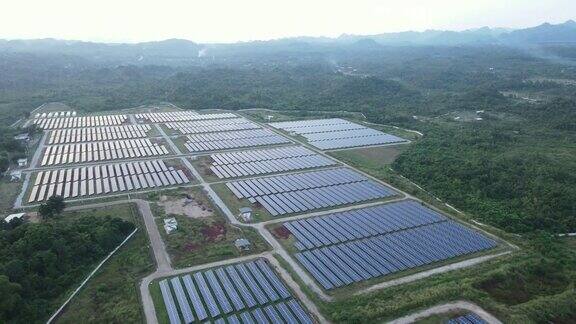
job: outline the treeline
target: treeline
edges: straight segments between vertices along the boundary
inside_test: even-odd
[[[134,228],[133,224],[117,218],[88,216],[73,220],[54,220],[42,223],[8,224],[1,222],[0,237],[0,323],[32,323],[43,322],[57,307],[63,294],[75,286],[94,266],[99,261],[124,239]]]

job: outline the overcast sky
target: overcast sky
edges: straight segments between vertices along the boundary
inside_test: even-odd
[[[97,41],[132,42],[180,38],[201,42],[228,42],[270,39],[297,36],[326,36],[335,37],[341,34],[371,34],[411,30],[441,29],[460,30],[485,26],[518,28],[534,26],[544,22],[557,23],[576,18],[576,0],[366,0],[226,0],[91,0],[3,0],[0,9],[0,38],[9,39],[51,38]]]

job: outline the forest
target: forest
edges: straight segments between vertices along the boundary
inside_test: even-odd
[[[82,217],[71,220],[61,216],[45,222],[19,224],[14,221],[8,224],[2,221],[0,231],[0,297],[0,323],[34,323],[41,322],[50,316],[50,312],[57,308],[58,302],[90,272],[96,263],[100,261],[123,240],[134,228],[133,224],[118,218],[91,216]]]

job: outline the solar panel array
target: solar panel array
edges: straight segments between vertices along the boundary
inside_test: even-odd
[[[84,127],[107,126],[119,125],[125,122],[127,119],[127,115],[102,115],[98,116],[69,117],[47,118],[34,119],[34,124],[43,129],[50,129],[73,128]]]
[[[387,197],[397,194],[392,189],[369,179],[353,170],[345,168],[337,168],[328,170],[304,172],[295,174],[282,175],[229,182],[225,185],[240,199],[246,198],[253,203],[258,202],[273,216],[302,212],[317,209],[355,203]]]
[[[296,121],[287,122],[271,123],[271,126],[305,137],[311,145],[324,150],[342,148],[375,145],[404,142],[407,141],[402,138],[359,125],[339,118],[323,119]]]
[[[488,322],[483,319],[478,315],[474,313],[469,313],[469,314],[461,316],[451,319],[446,322],[448,324],[487,324]]]
[[[226,132],[209,133],[201,134],[188,135],[186,143],[183,145],[191,152],[197,152],[218,150],[257,146],[272,145],[290,143],[289,140],[267,129],[255,129],[253,130],[249,130]]]
[[[41,162],[41,166],[48,166],[71,163],[95,162],[109,160],[158,156],[169,154],[169,152],[164,145],[160,145],[152,142],[148,139],[133,139],[131,140],[123,140],[68,144],[64,144],[48,146],[45,151]]]
[[[196,112],[192,111],[177,111],[175,112],[146,113],[135,114],[136,119],[144,119],[155,123],[174,122],[178,121],[201,120],[218,119],[229,118],[233,118],[238,117],[231,113],[200,114]]]
[[[284,147],[247,151],[220,153],[211,155],[213,162],[210,168],[220,179],[272,173],[336,165],[336,162],[328,158],[322,156],[306,148],[298,146]]]
[[[29,203],[42,201],[54,195],[58,195],[64,198],[72,198],[143,189],[176,185],[190,182],[189,178],[183,171],[167,166],[163,160],[153,160],[151,161],[130,162],[114,164],[106,164],[76,168],[42,171],[38,172],[28,201]]]
[[[207,120],[176,122],[166,123],[165,125],[170,129],[176,130],[183,134],[190,134],[214,132],[241,130],[261,128],[260,126],[244,118],[227,118],[229,119]]]
[[[213,321],[215,323],[279,323],[313,323],[312,319],[304,309],[293,297],[288,289],[263,258],[253,261],[220,267],[160,281],[160,287],[165,307],[171,324]]]
[[[76,112],[74,111],[52,111],[54,112],[40,113],[36,113],[34,117],[35,118],[46,118],[65,117],[74,117],[76,116]]]
[[[48,144],[59,144],[85,142],[111,140],[126,139],[141,138],[146,137],[146,133],[151,129],[150,125],[123,125],[119,126],[91,127],[84,128],[62,129],[50,131],[49,136]]]
[[[297,239],[297,246],[299,250],[313,249],[343,242],[375,236],[424,225],[445,221],[446,217],[435,211],[427,208],[412,200],[397,202],[325,215],[287,222],[283,224]],[[348,230],[354,228],[358,230]]]
[[[481,251],[495,247],[496,242],[478,233],[444,217],[436,212],[413,201],[403,201],[386,206],[365,208],[349,212],[337,213],[305,220],[289,222],[283,224],[297,237],[296,247],[301,250],[295,256],[314,278],[327,290],[391,274],[463,255]]]

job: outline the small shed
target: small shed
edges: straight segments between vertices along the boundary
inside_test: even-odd
[[[10,173],[10,181],[12,182],[16,182],[21,181],[22,177],[22,171],[18,170],[15,170]]]
[[[250,250],[251,244],[247,239],[243,238],[240,238],[235,240],[234,244],[238,250],[239,249],[241,251],[248,251]]]
[[[164,227],[167,234],[170,234],[177,230],[178,226],[178,224],[175,218],[167,218],[165,219],[164,220]]]
[[[19,167],[23,167],[27,166],[28,162],[27,158],[20,158],[22,159],[18,159],[17,162]]]
[[[14,214],[8,215],[8,216],[4,218],[4,220],[6,223],[10,223],[13,219],[21,219],[27,214],[25,213],[16,213]]]
[[[19,134],[15,136],[14,135],[14,139],[20,141],[29,141],[30,139],[30,137],[28,133],[21,133],[23,134]]]
[[[252,219],[252,209],[249,207],[243,207],[239,208],[239,217],[246,222],[250,222]]]

